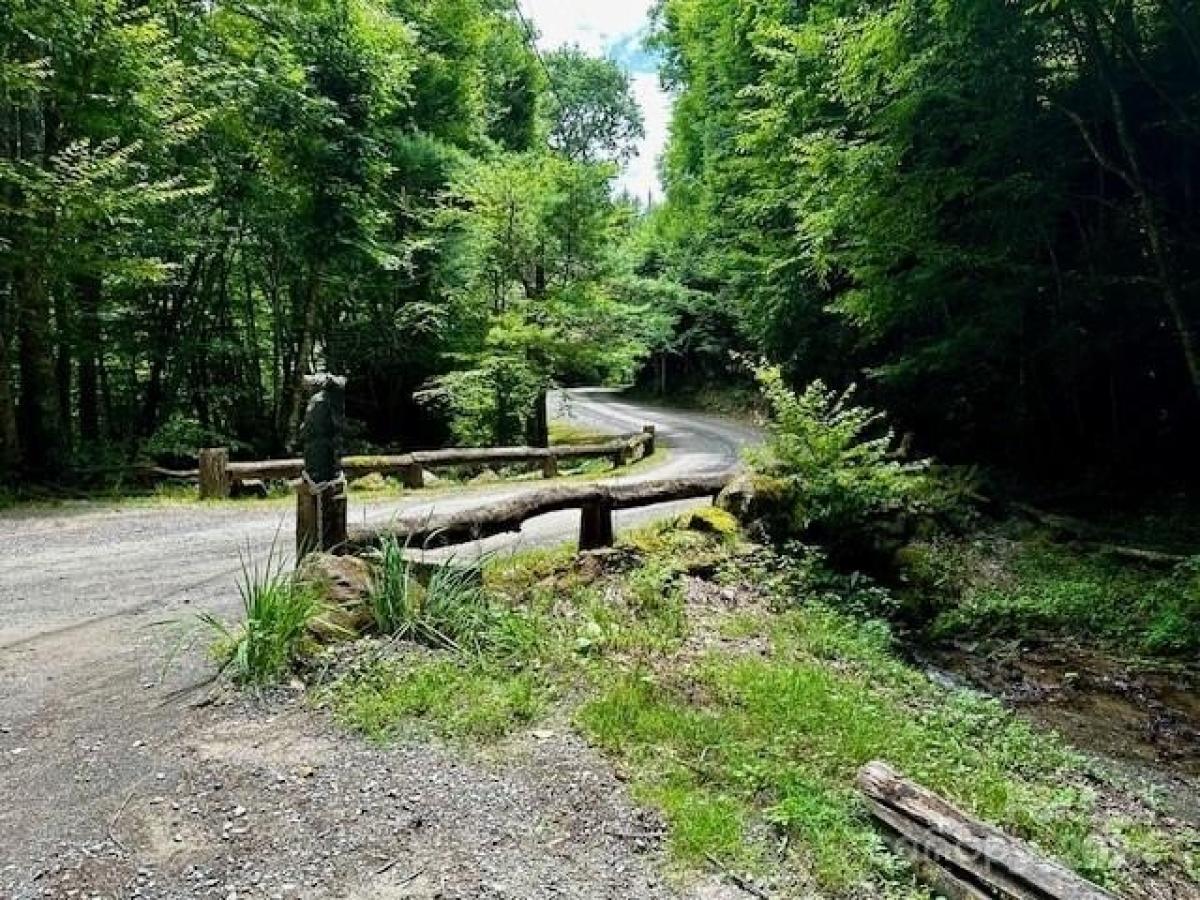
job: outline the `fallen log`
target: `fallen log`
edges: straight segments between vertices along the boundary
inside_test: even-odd
[[[401,517],[382,527],[362,526],[351,530],[345,550],[355,553],[378,547],[383,540],[391,538],[414,547],[450,546],[506,533],[518,532],[526,521],[550,513],[570,509],[585,510],[584,544],[612,543],[611,514],[614,510],[643,507],[662,503],[717,496],[729,482],[730,476],[720,475],[620,484],[577,484],[557,486],[522,492],[479,508]]]
[[[884,825],[893,844],[913,859],[918,874],[950,900],[1116,900],[1115,896],[1059,864],[1042,857],[1031,846],[969,816],[920,785],[906,779],[884,762],[871,762],[860,771],[857,782],[873,816]]]

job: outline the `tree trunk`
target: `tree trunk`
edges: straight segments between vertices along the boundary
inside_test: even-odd
[[[7,342],[3,328],[0,328],[0,476],[15,471],[21,463],[21,450],[18,434],[17,416],[10,379],[10,371]]]
[[[549,446],[548,391],[544,389],[537,394],[529,420],[527,429],[528,433],[527,439],[530,446],[544,448]]]
[[[100,329],[99,307],[101,291],[101,281],[93,276],[85,276],[77,280],[76,289],[80,309],[79,372],[79,409],[80,437],[87,442],[96,442],[100,436],[99,379],[99,350],[103,341]]]
[[[57,389],[57,409],[59,417],[59,431],[65,443],[70,447],[72,436],[72,344],[73,338],[68,307],[68,299],[64,290],[56,290],[54,294],[53,304],[56,338],[55,361],[55,377]]]
[[[294,440],[303,419],[306,404],[304,381],[309,372],[310,362],[315,349],[315,335],[319,309],[320,270],[313,272],[305,288],[299,326],[300,330],[296,342],[296,354],[287,387],[287,398],[282,408],[288,417],[286,433],[288,442]]]
[[[37,474],[56,474],[65,460],[63,435],[61,431],[52,343],[50,337],[50,308],[49,299],[39,273],[23,266],[14,282],[18,317],[19,361],[21,384],[18,422],[26,469]]]

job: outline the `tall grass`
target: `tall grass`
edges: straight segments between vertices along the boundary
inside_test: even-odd
[[[412,565],[406,555],[407,547],[394,538],[386,538],[376,556],[376,571],[368,598],[376,625],[381,633],[440,649],[480,652],[494,618],[492,609],[482,585],[481,563],[464,566],[455,565],[453,559],[434,570],[427,585],[423,586],[415,579]]]
[[[307,626],[320,611],[321,601],[312,588],[299,583],[277,555],[273,544],[266,561],[259,565],[248,551],[241,554],[241,570],[238,585],[245,620],[238,626],[231,626],[210,613],[201,614],[200,619],[217,637],[214,649],[222,674],[228,673],[236,683],[246,685],[264,685],[276,683],[291,672],[307,638]]]

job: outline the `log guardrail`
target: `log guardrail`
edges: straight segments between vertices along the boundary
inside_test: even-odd
[[[911,859],[918,874],[948,900],[1116,900],[1115,896],[1061,865],[1042,856],[1029,845],[971,817],[921,785],[907,779],[883,762],[871,762],[860,771],[857,782],[872,815],[883,827],[891,843]]]
[[[358,478],[373,474],[399,476],[406,488],[417,489],[424,487],[426,471],[472,465],[539,465],[545,478],[557,478],[560,463],[567,460],[610,458],[616,467],[622,467],[654,453],[656,448],[656,427],[648,424],[640,433],[618,437],[608,442],[574,445],[556,445],[548,448],[528,447],[460,448],[414,452],[395,455],[348,456],[341,459],[343,473],[349,478]],[[258,461],[231,461],[226,448],[207,448],[199,451],[199,469],[178,471],[154,467],[144,470],[156,477],[198,481],[201,499],[226,499],[231,496],[235,485],[253,480],[295,480],[301,478],[305,461],[299,458]]]
[[[613,512],[671,502],[717,497],[734,477],[729,474],[610,484],[594,483],[562,485],[523,492],[470,509],[406,515],[380,526],[361,526],[350,529],[343,550],[349,553],[359,553],[378,547],[384,540],[393,539],[410,547],[425,549],[468,543],[501,534],[518,532],[526,521],[550,513],[573,509],[580,509],[579,549],[589,550],[612,546],[614,539]]]

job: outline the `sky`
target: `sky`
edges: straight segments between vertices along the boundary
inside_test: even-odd
[[[671,105],[669,96],[661,89],[652,59],[640,52],[640,35],[648,25],[648,15],[654,0],[520,0],[521,7],[541,33],[540,47],[550,49],[566,44],[577,44],[589,52],[607,54],[621,62],[630,72],[633,89],[645,117],[646,137],[641,144],[638,155],[626,168],[621,177],[620,186],[639,198],[661,195],[657,169],[657,160],[667,141]]]

